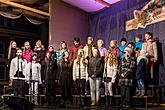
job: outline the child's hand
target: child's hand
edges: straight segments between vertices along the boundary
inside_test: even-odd
[[[27,84],[30,84],[30,81],[27,81]]]
[[[11,80],[9,82],[9,86],[12,86],[13,84]]]
[[[67,62],[69,60],[65,58],[64,60]]]
[[[91,77],[92,78],[93,78],[97,77],[93,74]]]
[[[125,77],[124,74],[121,74],[122,77]]]

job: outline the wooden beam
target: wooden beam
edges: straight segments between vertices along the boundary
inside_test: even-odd
[[[51,14],[37,9],[36,9],[26,6],[22,5],[17,3],[11,2],[8,0],[0,0],[0,2],[11,6],[23,9],[29,11],[42,15],[47,16],[49,17],[50,15]]]
[[[6,34],[3,36],[7,35],[8,36],[12,35],[13,37],[13,35],[18,36],[24,37],[27,36],[25,37],[30,36],[34,36],[34,37],[38,36],[38,33],[34,33],[30,32],[20,31],[11,29],[7,29],[2,27],[0,27],[0,35]]]

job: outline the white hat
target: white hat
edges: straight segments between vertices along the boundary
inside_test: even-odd
[[[124,51],[128,51],[128,52],[132,53],[133,51],[130,47],[126,47]]]

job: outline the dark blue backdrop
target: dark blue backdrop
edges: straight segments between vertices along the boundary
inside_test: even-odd
[[[165,56],[165,21],[161,22],[151,25],[148,26],[144,29],[133,30],[131,31],[126,32],[125,29],[126,31],[125,27],[126,21],[134,18],[133,13],[134,10],[137,9],[141,10],[143,6],[147,4],[149,0],[122,0],[122,1],[114,5],[113,6],[102,11],[94,14],[90,14],[89,17],[89,35],[95,36],[94,37],[95,41],[100,38],[104,40],[105,44],[105,47],[108,48],[110,40],[115,39],[119,41],[120,41],[121,37],[125,37],[129,40],[127,41],[134,41],[134,36],[137,34],[143,34],[148,31],[153,32],[155,37],[158,37],[160,41],[161,44],[162,42],[162,46],[163,56]],[[165,85],[165,76],[164,74],[161,80],[162,82],[163,80]],[[161,68],[162,73],[165,74],[164,72],[165,70],[162,70],[165,68]],[[165,57],[163,61],[164,63],[165,61]]]

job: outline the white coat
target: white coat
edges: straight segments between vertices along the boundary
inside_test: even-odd
[[[25,68],[27,64],[26,60],[22,58],[21,59],[20,57],[18,62],[18,57],[16,57],[11,60],[10,69],[9,76],[11,81],[13,81],[13,79],[19,79],[26,80],[27,77],[26,76]],[[15,76],[18,69],[18,64],[19,66],[19,71],[22,72],[25,77],[23,78],[19,77],[15,77],[14,74]],[[19,61],[19,65],[18,63]]]
[[[41,64],[39,63],[37,63],[34,61],[31,62],[33,63],[29,62],[26,67],[26,71],[27,81],[31,80],[41,82]],[[32,75],[30,78],[30,73],[31,75],[30,70],[31,68],[32,70]]]

